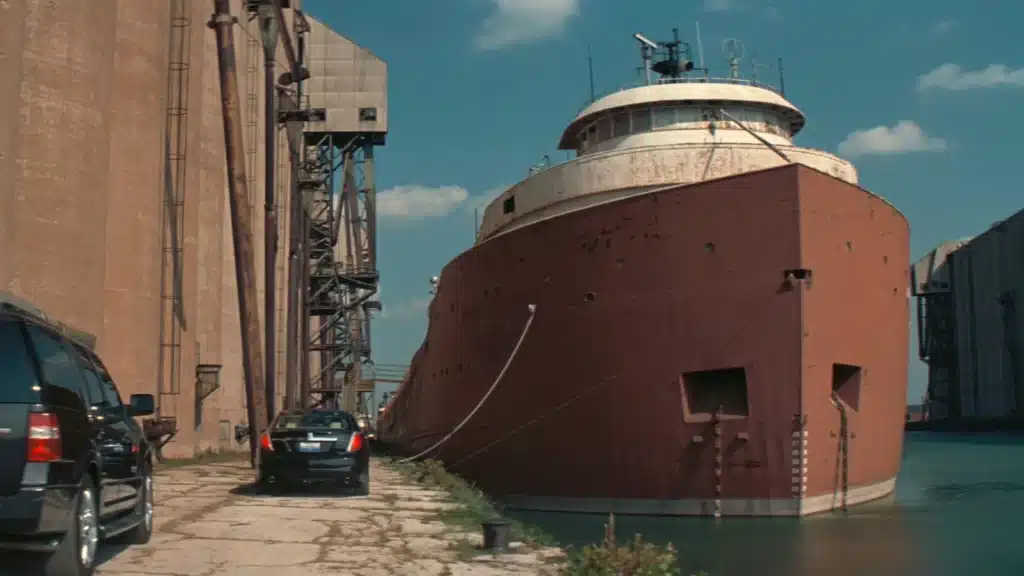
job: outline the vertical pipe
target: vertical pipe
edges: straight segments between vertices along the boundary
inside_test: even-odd
[[[373,272],[377,270],[377,257],[376,194],[374,144],[368,142],[364,147],[363,155],[364,159],[364,202],[367,240],[367,248],[369,256],[369,265]]]
[[[781,57],[778,60],[778,64],[780,87],[780,94],[785,96],[784,72],[783,67],[783,61]]]
[[[302,407],[306,400],[299,398],[298,371],[299,353],[300,315],[303,311],[302,304],[299,292],[302,285],[300,280],[303,226],[301,216],[303,208],[299,178],[300,155],[304,144],[304,136],[300,133],[291,151],[291,172],[292,180],[290,204],[288,295],[288,305],[286,336],[287,341],[286,356],[286,383],[288,408],[292,409]],[[300,33],[296,22],[297,57],[299,66],[304,65],[304,36]],[[296,85],[296,93],[295,108],[302,110],[303,85],[300,80]]]
[[[273,419],[275,410],[276,348],[275,318],[276,304],[277,215],[274,189],[275,183],[277,119],[275,101],[275,63],[278,35],[278,20],[270,5],[262,5],[260,9],[260,14],[264,53],[265,163],[265,229],[264,254],[265,278],[264,321],[265,333],[264,337],[265,355],[265,394],[267,419],[268,423]]]
[[[249,440],[252,464],[256,466],[258,457],[258,438],[266,427],[263,380],[263,361],[260,347],[259,318],[257,306],[253,248],[252,244],[253,232],[248,211],[244,209],[248,195],[241,128],[240,108],[232,27],[236,23],[230,12],[230,0],[214,0],[214,13],[209,26],[215,29],[227,167],[229,175],[228,186],[236,271],[242,345],[242,356],[250,435]]]
[[[339,212],[346,215],[345,223],[347,243],[347,264],[351,266],[358,266],[365,249],[363,242],[359,210],[359,190],[356,175],[356,153],[353,147],[345,152],[344,161],[346,168],[343,187],[345,191],[342,197],[345,208]]]
[[[590,45],[588,43],[588,58],[589,78],[590,100],[593,103],[596,99],[596,95],[594,75],[593,62],[592,54]]]
[[[651,71],[651,49],[645,45],[641,47],[644,65],[645,81],[647,85],[650,85],[652,80]]]
[[[700,29],[699,22],[696,22],[696,31],[698,48],[699,60],[700,69],[704,71],[706,77],[707,75],[707,71],[705,67],[704,51],[703,48]]]
[[[300,370],[299,381],[301,398],[300,402],[304,405],[310,402],[310,331],[310,267],[311,249],[310,245],[311,225],[311,220],[305,196],[307,192],[303,191],[300,211],[302,248],[300,258],[301,273],[299,278],[300,286],[299,292],[302,300],[302,310],[300,314],[299,335],[299,340],[301,348],[300,357]]]
[[[301,221],[299,217],[301,206],[298,178],[300,141],[290,152],[290,169],[292,174],[291,191],[289,198],[289,259],[287,299],[285,379],[286,391],[286,409],[297,408],[297,370],[298,348],[299,278],[299,261],[301,249],[301,242],[299,236],[301,232]]]

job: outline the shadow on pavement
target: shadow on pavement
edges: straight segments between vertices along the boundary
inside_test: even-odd
[[[325,497],[350,499],[363,498],[367,497],[353,493],[353,488],[331,484],[312,483],[303,485],[289,485],[283,486],[276,484],[266,488],[251,483],[232,488],[229,492],[234,495],[268,498],[284,497],[289,498],[321,498]]]
[[[34,561],[38,559],[38,555],[9,552],[0,552],[0,576],[33,576],[41,573],[38,569],[33,567]],[[115,558],[132,546],[123,541],[123,537],[117,537],[101,544],[97,552],[96,566],[99,567]]]

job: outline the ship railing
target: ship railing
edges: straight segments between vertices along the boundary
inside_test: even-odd
[[[677,84],[722,84],[757,87],[782,95],[782,91],[772,84],[758,81],[754,79],[738,77],[719,77],[700,75],[695,75],[675,78],[669,77],[654,79],[649,83],[642,81],[636,81],[622,85],[617,88],[596,94],[593,99],[589,99],[579,108],[578,113],[584,110],[598,100],[608,95],[625,90],[642,87],[648,85]]]

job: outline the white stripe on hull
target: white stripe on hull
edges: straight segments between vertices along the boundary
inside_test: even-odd
[[[806,516],[839,508],[839,500],[832,492],[810,497],[751,499],[724,498],[719,501],[715,499],[691,499],[669,500],[582,498],[558,498],[514,495],[502,498],[502,503],[513,509],[543,511],[674,516],[715,516],[716,502],[720,502],[721,516]],[[848,495],[848,507],[865,503],[885,497],[894,491],[896,479],[892,478],[875,484],[850,488]]]

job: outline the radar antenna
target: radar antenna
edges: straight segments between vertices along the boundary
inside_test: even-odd
[[[651,74],[652,70],[664,78],[678,79],[682,74],[694,70],[694,64],[692,60],[690,44],[679,40],[678,28],[673,28],[673,42],[654,42],[638,33],[633,36],[641,45],[641,52],[647,84],[651,84]],[[652,57],[660,54],[663,59],[652,65]]]
[[[743,43],[739,40],[734,38],[730,38],[723,41],[722,49],[724,55],[729,62],[730,68],[730,77],[736,79],[740,78],[739,64],[743,57],[744,53],[744,48]]]
[[[664,78],[676,79],[681,77],[683,73],[694,70],[694,65],[691,54],[691,49],[689,44],[680,40],[678,28],[673,28],[673,41],[660,43],[665,49],[664,59],[655,63],[652,69]]]

